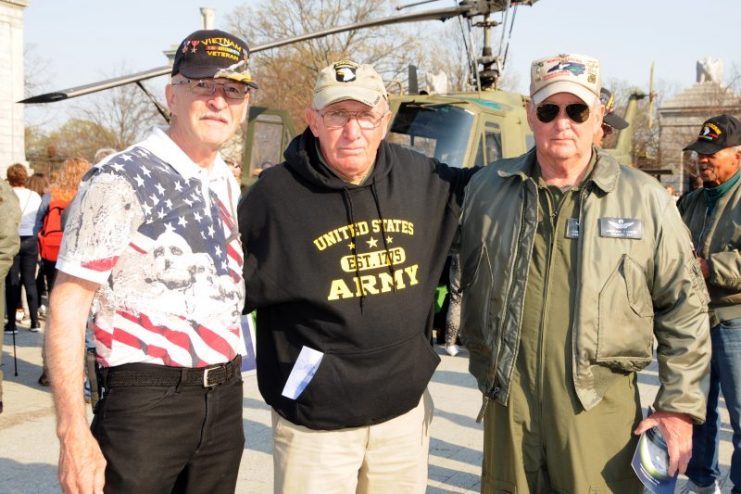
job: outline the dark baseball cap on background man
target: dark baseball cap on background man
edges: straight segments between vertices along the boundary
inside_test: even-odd
[[[684,148],[685,151],[690,150],[705,155],[711,155],[725,148],[741,145],[741,123],[735,116],[724,114],[709,119],[704,122],[696,141],[690,144]]]
[[[607,88],[601,88],[600,93],[600,101],[605,107],[605,114],[603,118],[603,123],[617,130],[621,130],[626,128],[630,125],[625,120],[615,113],[614,96]]]
[[[173,76],[180,74],[185,77],[192,80],[215,78],[225,78],[244,83],[252,87],[257,88],[248,69],[249,49],[247,43],[238,37],[220,30],[198,30],[187,36],[180,44],[176,52],[171,74]]]

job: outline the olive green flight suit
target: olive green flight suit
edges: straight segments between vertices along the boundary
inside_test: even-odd
[[[570,493],[640,493],[642,487],[629,464],[638,438],[631,433],[640,420],[640,404],[635,373],[627,374],[609,389],[600,403],[588,412],[584,410],[574,390],[572,345],[575,297],[579,206],[579,188],[564,191],[544,183],[537,168],[531,175],[538,185],[538,227],[528,273],[520,345],[512,378],[509,406],[505,407],[492,400],[488,405],[485,418],[484,457],[481,493]]]

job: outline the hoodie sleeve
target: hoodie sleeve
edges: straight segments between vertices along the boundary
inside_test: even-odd
[[[281,262],[281,248],[278,244],[277,222],[271,221],[270,214],[271,198],[281,192],[266,190],[265,180],[258,180],[239,204],[237,213],[240,235],[245,257],[243,268],[243,274],[246,288],[244,314],[250,313],[257,308],[271,303],[275,303],[282,294],[281,285],[275,278],[279,270],[275,266]]]

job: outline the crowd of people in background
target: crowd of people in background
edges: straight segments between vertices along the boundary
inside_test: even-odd
[[[12,258],[7,275],[3,277],[4,285],[4,334],[16,336],[21,326],[27,326],[30,332],[37,333],[42,332],[42,322],[48,314],[48,295],[53,287],[56,274],[56,259],[63,235],[64,212],[75,195],[84,174],[90,167],[90,162],[82,158],[75,158],[66,160],[52,170],[49,178],[43,173],[30,173],[25,165],[17,163],[7,168],[6,181],[13,191],[20,208],[20,218],[15,234],[20,246],[18,253]],[[37,382],[43,386],[50,386],[45,364]]]

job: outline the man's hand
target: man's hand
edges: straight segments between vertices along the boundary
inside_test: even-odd
[[[105,480],[105,472],[106,462],[96,441],[90,432],[86,422],[60,436],[59,478],[64,494],[102,494]]]
[[[677,473],[684,474],[692,454],[692,442],[693,424],[689,416],[685,414],[670,412],[657,411],[639,423],[633,434],[639,435],[645,431],[653,427],[658,427],[665,440],[668,448],[669,458],[668,475],[673,476]]]
[[[106,462],[98,445],[90,431],[83,398],[84,363],[84,333],[90,306],[98,285],[59,271],[50,298],[50,306],[45,338],[46,357],[54,400],[57,422],[57,435],[60,441],[59,478],[65,494],[98,494],[103,492],[105,467]]]

